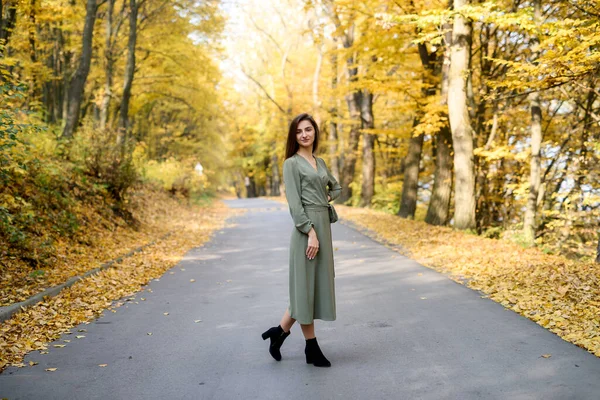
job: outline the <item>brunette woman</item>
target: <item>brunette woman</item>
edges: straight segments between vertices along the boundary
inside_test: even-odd
[[[323,159],[314,156],[318,146],[319,130],[316,121],[309,115],[305,113],[299,115],[291,122],[287,140],[285,160],[283,164],[283,174],[286,197],[293,222],[295,226],[291,234],[289,256],[289,304],[278,326],[271,328],[262,334],[264,340],[270,338],[269,352],[277,361],[281,360],[280,348],[295,321],[299,321],[306,343],[305,350],[306,362],[320,367],[332,366],[320,349],[315,336],[314,319],[332,321],[336,319],[335,287],[334,280],[335,275],[329,203],[340,195],[341,187],[327,167]]]

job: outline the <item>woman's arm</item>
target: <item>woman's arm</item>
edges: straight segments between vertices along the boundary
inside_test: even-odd
[[[328,178],[328,185],[329,189],[328,191],[329,201],[335,200],[341,193],[342,188],[338,182],[329,170],[324,160],[321,159],[324,166],[327,172]]]
[[[296,165],[293,159],[289,158],[283,162],[283,176],[285,189],[285,193],[291,215],[294,223],[297,229],[306,234],[310,232],[314,224],[309,218],[304,210],[301,200],[301,184],[300,175]]]

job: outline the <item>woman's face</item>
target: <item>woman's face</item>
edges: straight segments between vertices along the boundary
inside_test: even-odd
[[[315,131],[310,121],[306,120],[302,120],[298,125],[296,133],[296,137],[297,141],[301,147],[304,147],[308,149],[312,149],[315,137]]]

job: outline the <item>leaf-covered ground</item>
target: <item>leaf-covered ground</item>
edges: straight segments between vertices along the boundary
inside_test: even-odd
[[[23,366],[22,361],[24,355],[33,350],[45,351],[47,343],[56,339],[76,325],[93,319],[115,301],[138,291],[150,280],[158,277],[176,264],[189,249],[200,246],[208,240],[213,232],[223,227],[226,218],[244,210],[232,210],[217,200],[207,207],[188,207],[174,200],[145,198],[145,201],[158,201],[163,206],[151,209],[156,213],[156,224],[143,230],[143,234],[134,238],[126,235],[121,239],[117,234],[104,242],[99,242],[96,251],[96,258],[83,258],[83,265],[72,264],[70,272],[82,272],[96,267],[95,262],[124,252],[125,248],[120,243],[127,243],[128,248],[135,247],[156,239],[166,232],[173,231],[171,235],[101,272],[78,282],[55,297],[50,298],[17,314],[0,325],[0,371],[9,365]],[[75,333],[75,335],[84,336],[86,333]],[[94,265],[90,265],[91,261],[86,260],[94,260]],[[63,277],[70,274],[65,271]],[[123,302],[119,302],[114,306],[119,306]],[[62,282],[58,279],[54,282]]]
[[[485,293],[487,297],[532,320],[568,341],[588,350],[600,357],[600,268],[596,264],[578,262],[559,256],[545,254],[535,248],[525,249],[509,241],[485,238],[453,230],[447,227],[435,227],[420,221],[407,220],[379,211],[335,205],[341,217],[369,230],[378,237],[389,243],[400,246],[404,253],[424,265],[449,275],[451,279]]]
[[[510,241],[484,238],[445,227],[435,227],[420,221],[407,220],[381,211],[335,205],[340,217],[368,230],[364,232],[398,249],[398,245],[404,254],[426,266],[444,273],[457,282],[484,293],[487,297],[532,320],[566,340],[579,346],[600,357],[600,268],[597,264],[574,261],[561,256],[548,255],[535,248],[525,249]],[[285,198],[270,197],[285,203]]]
[[[80,223],[76,233],[71,238],[57,235],[52,238],[52,252],[47,262],[37,267],[33,267],[20,258],[6,256],[8,252],[0,247],[0,307],[19,302],[50,287],[63,283],[73,276],[80,275],[99,266],[103,263],[114,259],[155,240],[185,224],[186,220],[181,218],[184,206],[163,191],[153,190],[148,187],[140,187],[131,194],[128,207],[138,224],[135,228],[117,215],[101,201],[82,203],[77,205],[77,213]],[[39,226],[40,235],[52,236],[52,228],[48,226]]]

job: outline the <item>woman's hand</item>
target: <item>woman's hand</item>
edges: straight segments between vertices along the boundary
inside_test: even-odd
[[[308,237],[308,244],[306,253],[307,257],[311,260],[315,258],[316,255],[319,248],[319,241],[318,241],[316,233],[313,226],[309,232]]]
[[[329,194],[327,195],[328,201],[331,201],[331,198]]]

